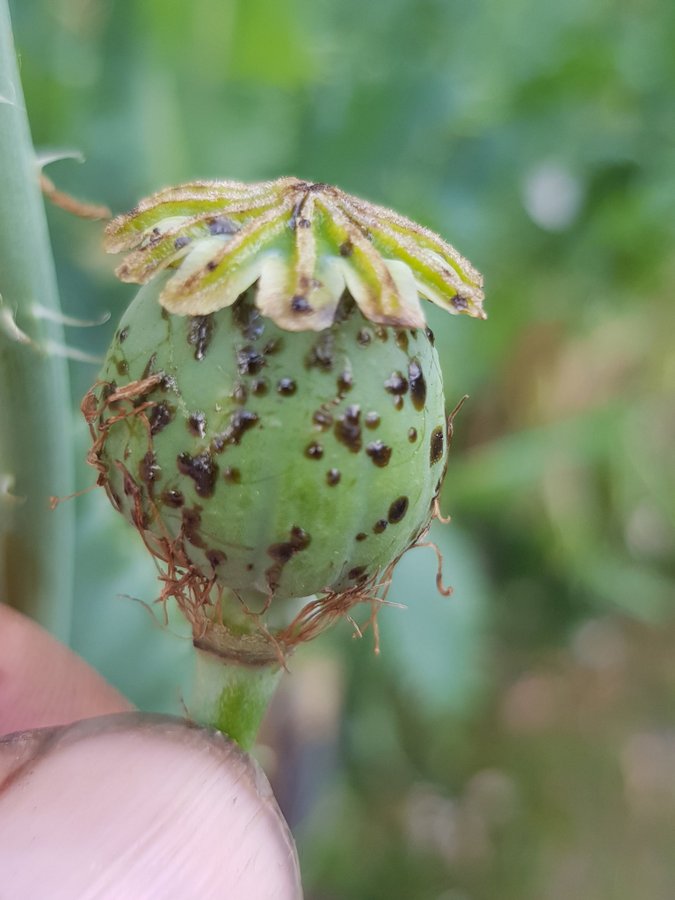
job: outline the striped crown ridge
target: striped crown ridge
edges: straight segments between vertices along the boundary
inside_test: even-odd
[[[425,297],[448,312],[484,318],[482,276],[454,248],[431,231],[390,210],[352,196],[333,186],[286,177],[277,180],[248,184],[231,181],[197,181],[159,191],[143,201],[128,214],[116,217],[106,226],[105,249],[111,253],[130,251],[115,272],[123,282],[145,283],[162,270],[174,271],[162,290],[158,301],[170,312],[181,315],[205,315],[232,304],[247,289],[257,283],[255,302],[262,313],[286,331],[322,330],[332,325],[342,293],[348,290],[365,317],[378,324],[415,328],[426,325],[419,297]]]

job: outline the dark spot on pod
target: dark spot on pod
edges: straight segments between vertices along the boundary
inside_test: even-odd
[[[359,532],[355,537],[356,541],[361,542],[367,539],[367,534],[363,532]]]
[[[177,458],[178,470],[183,474],[188,476],[194,481],[196,493],[201,497],[207,498],[213,495],[219,467],[207,450],[193,457],[187,452],[180,453]]]
[[[205,436],[206,428],[206,418],[204,412],[197,412],[190,415],[187,420],[187,426],[190,433],[197,437],[203,438]]]
[[[148,413],[148,418],[151,434],[154,435],[158,433],[170,423],[174,415],[174,410],[165,401],[161,401],[152,407]]]
[[[278,352],[282,349],[283,345],[283,341],[281,337],[276,337],[271,339],[264,345],[263,350],[264,355],[272,355]]]
[[[355,567],[349,571],[348,576],[349,580],[363,580],[367,570],[367,566],[363,565]]]
[[[375,411],[371,411],[366,414],[364,421],[366,426],[370,429],[374,429],[378,427],[380,423],[381,419],[379,414]]]
[[[253,571],[254,567],[254,564],[252,563],[248,563],[246,566],[246,570],[249,571]]]
[[[329,429],[333,423],[333,415],[327,411],[322,409],[318,409],[313,413],[312,420],[313,422],[320,430],[325,431]]]
[[[346,446],[350,451],[355,453],[359,452],[362,446],[362,442],[360,422],[360,407],[354,404],[347,407],[342,415],[340,415],[335,423],[334,432],[337,439]]]
[[[239,484],[241,481],[241,474],[239,469],[235,467],[229,467],[229,466],[224,469],[223,474],[224,479],[227,483],[234,484]]]
[[[235,411],[231,416],[229,424],[225,430],[214,438],[211,444],[212,448],[217,452],[221,452],[226,445],[240,444],[243,435],[258,422],[258,415],[254,412],[244,409]]]
[[[386,467],[388,464],[392,453],[392,449],[381,441],[376,441],[366,445],[366,454],[372,459],[373,463],[379,467]]]
[[[324,330],[306,356],[305,361],[306,368],[317,368],[326,371],[331,371],[334,360],[334,338],[332,332]]]
[[[351,296],[348,291],[344,291],[339,301],[335,312],[334,321],[335,324],[339,324],[348,320],[353,314],[356,307],[355,301]]]
[[[393,398],[393,403],[395,410],[399,410],[403,408],[404,403],[403,396],[398,395]]]
[[[156,353],[153,353],[148,360],[144,368],[142,375],[142,380],[147,378],[155,372],[156,358]]]
[[[241,374],[253,375],[258,373],[265,364],[265,357],[250,344],[237,351],[237,361],[238,369]]]
[[[209,231],[211,235],[230,235],[235,233],[238,229],[236,224],[231,220],[221,216],[209,221]]]
[[[214,570],[221,564],[227,561],[227,557],[224,552],[214,549],[210,549],[206,551],[205,555],[209,563]]]
[[[188,542],[199,548],[204,548],[205,544],[199,532],[201,524],[201,507],[196,506],[192,508],[184,507],[182,511],[182,525],[181,527],[182,533]]]
[[[316,442],[312,442],[305,448],[305,454],[308,458],[317,460],[322,458],[324,454],[324,449],[322,445]]]
[[[390,524],[395,524],[400,522],[406,514],[409,504],[408,496],[400,496],[394,501],[390,505],[388,513],[388,520]]]
[[[269,384],[266,378],[260,378],[253,381],[251,385],[251,389],[252,393],[256,396],[262,396],[268,393],[269,388]]]
[[[162,493],[161,498],[162,502],[167,506],[174,508],[178,508],[184,505],[184,497],[181,491],[174,489],[167,489]]]
[[[361,328],[357,334],[357,341],[361,346],[365,346],[369,345],[372,341],[373,335],[372,331],[368,328]]]
[[[430,465],[434,465],[436,463],[442,458],[444,449],[444,437],[442,427],[438,426],[431,432],[430,445]]]
[[[150,485],[161,478],[161,468],[157,463],[155,454],[152,450],[148,450],[139,463],[139,478],[148,485]]]
[[[247,295],[243,294],[237,301],[233,307],[232,315],[234,324],[242,333],[247,340],[252,341],[260,337],[264,330],[264,321],[257,307],[249,300]]]
[[[129,368],[128,363],[126,359],[122,359],[117,361],[116,366],[117,371],[120,376],[124,376],[128,374]]]
[[[451,302],[456,309],[461,310],[467,310],[469,305],[468,301],[465,297],[458,293],[452,299],[451,297]]]
[[[170,315],[168,311],[165,307],[162,306],[160,310],[160,314],[162,319],[166,321],[169,319]]]
[[[212,314],[209,315],[190,317],[188,327],[188,343],[195,348],[194,356],[196,360],[201,361],[205,355],[212,337],[214,326],[214,322]]]
[[[312,307],[307,298],[301,295],[295,295],[291,301],[291,312],[298,314],[306,314],[312,311]]]
[[[384,386],[386,391],[396,396],[402,395],[406,393],[408,389],[408,381],[402,374],[400,371],[394,371],[384,382]]]
[[[414,339],[416,339],[417,335],[417,329],[413,328],[409,330],[410,332],[411,337]]]
[[[174,240],[174,249],[178,250],[182,249],[190,243],[190,238],[186,236],[180,236]]]
[[[413,359],[409,362],[408,371],[408,375],[411,398],[415,409],[422,410],[425,406],[427,391],[426,381],[417,359]]]
[[[210,272],[215,271],[219,263],[215,260],[209,260],[206,264],[205,269]]]
[[[404,329],[396,329],[395,338],[396,345],[405,352],[407,351],[409,343],[408,335]]]
[[[343,395],[351,390],[353,386],[353,379],[350,371],[344,371],[337,377],[337,389],[339,394]]]
[[[164,374],[159,384],[159,388],[165,391],[171,391],[178,394],[178,390],[175,378],[172,376]]]
[[[350,257],[353,251],[353,246],[352,241],[348,239],[340,244],[339,250],[340,256],[345,257]]]
[[[379,534],[383,532],[387,527],[388,523],[386,519],[377,520],[373,526],[373,533]]]
[[[408,438],[409,442],[414,443],[417,439],[418,433],[416,428],[412,427],[408,429]]]
[[[112,394],[116,391],[117,385],[115,381],[107,382],[102,385],[101,392],[101,397],[102,401],[107,401]]]
[[[337,485],[341,478],[341,472],[334,468],[332,468],[326,472],[326,480],[329,486],[333,486]]]
[[[290,396],[296,393],[297,387],[296,382],[292,378],[284,377],[279,380],[277,384],[277,392],[283,396]]]
[[[244,405],[248,398],[248,390],[245,384],[239,381],[235,383],[230,394],[232,400],[239,405]]]
[[[267,554],[276,562],[265,572],[268,585],[271,591],[275,591],[280,582],[284,566],[292,559],[295,554],[304,550],[310,545],[311,539],[310,535],[298,526],[292,526],[288,541],[270,545],[267,549]]]
[[[375,333],[378,339],[383,342],[387,341],[389,336],[388,329],[384,326],[376,326]]]
[[[124,342],[126,339],[128,335],[129,331],[129,327],[127,326],[120,330],[118,334],[118,340],[120,344]]]
[[[427,327],[425,329],[425,334],[431,345],[434,346],[435,344],[435,337],[434,333],[431,328]]]

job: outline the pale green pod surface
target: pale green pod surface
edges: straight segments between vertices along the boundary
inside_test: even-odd
[[[180,544],[190,564],[208,579],[266,602],[324,592],[338,593],[376,582],[388,568],[427,529],[446,468],[447,436],[442,377],[431,332],[424,328],[394,328],[367,321],[348,294],[343,295],[333,325],[319,332],[282,330],[254,306],[251,289],[229,307],[201,316],[172,315],[160,305],[161,277],[142,289],[123,316],[104,365],[96,395],[101,409],[107,398],[122,397],[108,404],[98,421],[107,423],[98,450],[99,466],[113,501],[155,548],[164,540]]]

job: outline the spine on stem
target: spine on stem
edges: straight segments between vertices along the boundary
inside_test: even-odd
[[[32,143],[16,61],[7,0],[0,0],[0,229],[0,602],[7,602],[35,618],[60,638],[67,639],[70,628],[73,562],[73,512],[67,503],[50,511],[50,496],[71,493],[73,458],[70,399],[67,363],[52,349],[64,345],[55,275],[39,181],[39,168]]]

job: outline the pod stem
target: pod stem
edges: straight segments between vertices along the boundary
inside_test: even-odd
[[[187,712],[201,724],[216,728],[238,742],[244,750],[249,750],[253,745],[262,720],[279,681],[281,670],[279,665],[249,665],[226,659],[210,651],[195,647],[195,665],[192,698]]]
[[[73,509],[65,503],[55,512],[50,510],[50,496],[72,493],[73,454],[70,393],[59,302],[45,214],[39,184],[39,166],[32,143],[16,61],[7,0],[0,0],[0,229],[0,602],[8,602],[30,615],[63,640],[68,640],[71,618],[74,541]]]

